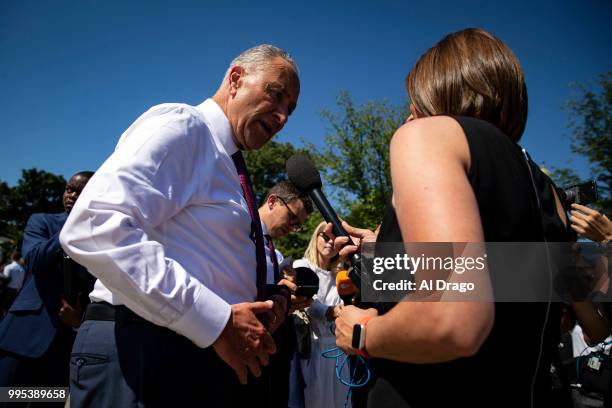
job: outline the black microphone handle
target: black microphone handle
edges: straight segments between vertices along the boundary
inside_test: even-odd
[[[309,195],[312,200],[319,210],[326,222],[332,223],[334,236],[345,236],[349,238],[347,245],[354,245],[354,244],[349,235],[342,226],[340,220],[325,196],[319,188],[316,188],[309,191]],[[359,266],[362,257],[358,253],[354,253],[349,256],[352,265],[355,267]]]
[[[326,222],[332,223],[333,227],[333,232],[335,236],[345,236],[349,237],[349,243],[347,244],[354,245],[348,234],[344,229],[341,224],[340,220],[325,196],[319,188],[315,188],[309,192],[309,195],[319,210]]]

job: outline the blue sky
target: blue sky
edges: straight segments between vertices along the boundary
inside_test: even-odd
[[[420,54],[449,32],[472,26],[485,28],[501,38],[515,51],[526,73],[530,106],[528,125],[522,142],[536,161],[550,165],[574,167],[586,176],[586,162],[570,154],[566,113],[561,106],[572,95],[569,82],[592,83],[598,74],[612,69],[612,1],[464,1],[410,2],[388,1],[266,2],[244,1],[233,2],[175,1],[3,0],[0,4],[0,106],[1,140],[0,179],[14,185],[19,180],[21,169],[35,167],[67,176],[84,169],[95,169],[109,156],[122,132],[143,112],[155,104],[167,102],[199,103],[215,91],[230,60],[244,49],[260,43],[272,43],[288,50],[300,66],[302,89],[297,110],[277,139],[299,145],[302,138],[321,144],[328,127],[320,117],[321,109],[334,109],[336,96],[341,89],[350,91],[358,103],[384,99],[399,104],[406,96],[402,81]]]

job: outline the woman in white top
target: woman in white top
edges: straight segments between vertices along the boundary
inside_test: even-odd
[[[313,298],[313,303],[307,310],[311,323],[311,351],[308,359],[301,359],[301,367],[305,383],[304,396],[306,408],[313,407],[319,408],[332,407],[343,407],[349,389],[338,381],[335,372],[335,359],[322,357],[322,353],[335,347],[334,321],[343,302],[337,292],[336,283],[336,276],[339,262],[337,252],[333,247],[333,241],[323,231],[326,223],[322,222],[315,229],[303,258],[294,262],[293,267],[308,267],[316,273],[319,279],[319,290]]]

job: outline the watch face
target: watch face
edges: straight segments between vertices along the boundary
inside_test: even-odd
[[[360,344],[362,329],[362,325],[358,324],[355,324],[353,329],[352,340],[352,347],[356,349],[360,349]]]

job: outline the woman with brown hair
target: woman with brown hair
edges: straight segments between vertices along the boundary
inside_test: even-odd
[[[560,206],[550,184],[535,165],[528,164],[517,143],[525,128],[528,104],[523,72],[517,58],[503,42],[482,29],[467,29],[446,36],[419,59],[406,79],[411,115],[391,140],[390,151],[393,198],[382,223],[376,242],[442,242],[471,243],[484,249],[484,242],[566,241],[568,229],[557,213]],[[559,320],[556,307],[549,302],[533,303],[494,303],[489,301],[435,302],[412,301],[410,296],[396,305],[378,304],[366,310],[350,306],[344,308],[336,322],[337,344],[347,352],[372,356],[375,379],[367,397],[370,407],[473,407],[502,405],[491,399],[492,395],[513,407],[547,406],[548,369]],[[479,277],[479,298],[492,299],[495,294],[486,268]],[[372,240],[374,233],[344,225],[348,232],[359,238]],[[362,348],[357,350],[351,346],[356,324],[362,329]],[[339,254],[345,256],[358,248],[347,245]],[[337,249],[347,241],[340,236],[335,242]]]

